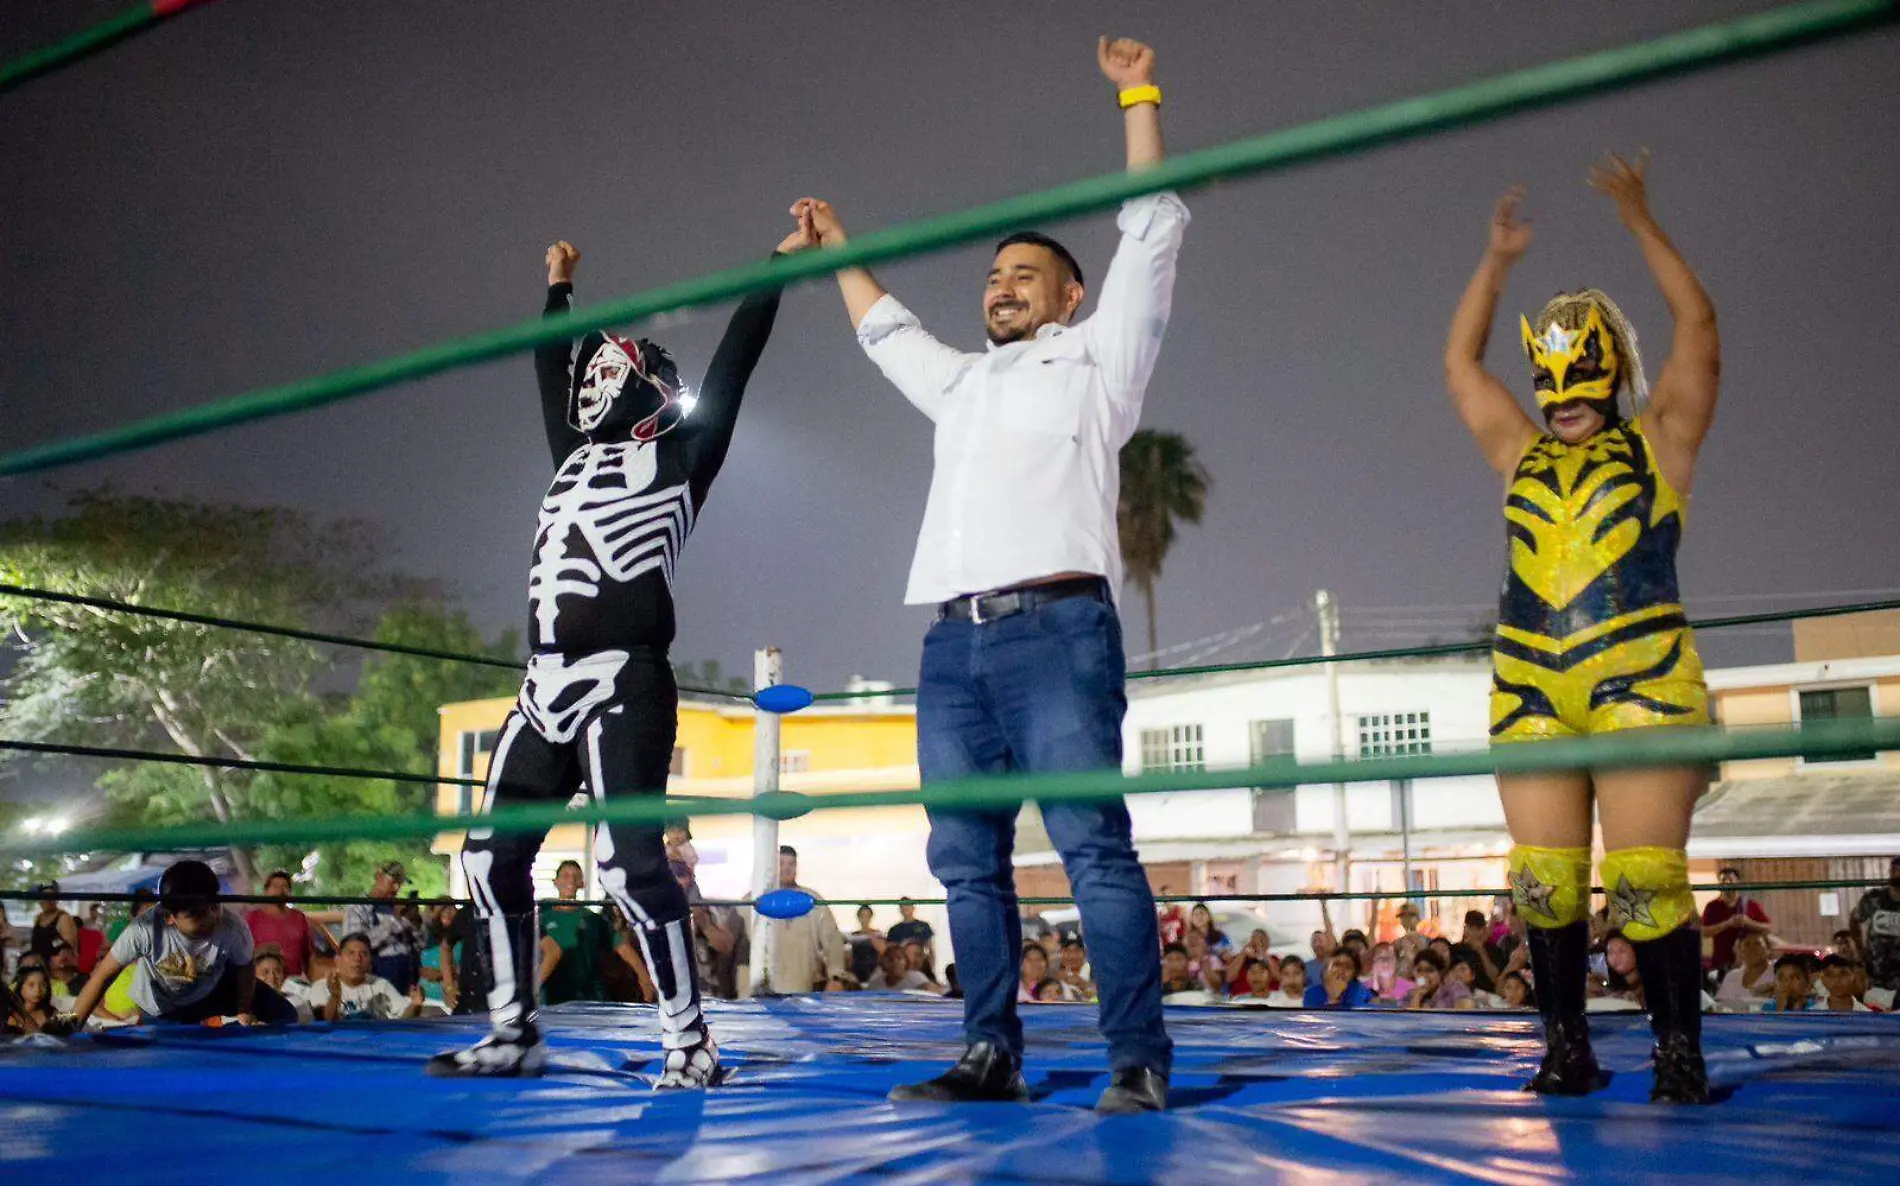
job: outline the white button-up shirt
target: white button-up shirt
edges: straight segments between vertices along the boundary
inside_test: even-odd
[[[1117,219],[1122,238],[1099,292],[1095,313],[1075,326],[1043,325],[1033,337],[975,354],[959,351],[933,338],[910,311],[889,294],[872,307],[858,326],[859,343],[888,379],[935,423],[934,473],[905,598],[909,604],[935,603],[1071,571],[1101,575],[1119,592],[1122,571],[1116,517],[1119,489],[1118,451],[1135,430],[1169,316],[1179,247],[1190,214],[1176,195],[1164,192],[1127,201]]]

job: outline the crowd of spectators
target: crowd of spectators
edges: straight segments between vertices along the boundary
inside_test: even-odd
[[[487,998],[472,910],[451,903],[422,909],[398,897],[408,878],[400,862],[378,867],[365,904],[309,912],[293,904],[293,877],[279,870],[264,880],[264,905],[219,907],[215,892],[152,921],[150,892],[113,911],[97,903],[80,917],[62,908],[56,885],[40,890],[16,959],[6,917],[0,914],[0,1018],[11,1033],[56,1030],[76,1011],[101,1024],[196,1016],[214,1007],[281,1020],[346,1022],[482,1012]],[[1400,902],[1376,941],[1358,928],[1337,933],[1326,910],[1305,952],[1275,951],[1264,926],[1235,942],[1205,903],[1163,905],[1158,914],[1160,979],[1169,1002],[1303,1009],[1534,1010],[1537,998],[1523,927],[1507,897],[1489,915],[1470,910],[1456,939],[1421,931],[1417,905]],[[1824,953],[1776,947],[1770,917],[1759,901],[1727,888],[1702,911],[1709,1009],[1740,1012],[1879,1011],[1891,1008],[1900,975],[1900,863],[1894,860],[1889,884],[1864,893]],[[824,906],[776,925],[770,985],[778,993],[862,990],[960,996],[954,964],[938,967],[935,933],[906,898],[886,931],[869,903],[856,908],[856,928],[846,936]],[[656,994],[632,926],[618,911],[585,904],[585,870],[569,860],[554,875],[558,900],[541,911],[543,1001],[652,1002]],[[730,999],[745,995],[753,934],[744,908],[709,905],[699,890],[690,832],[680,823],[667,828],[668,862],[692,909],[695,958],[705,996]],[[1039,928],[1033,918],[1019,964],[1018,1000],[1028,1005],[1095,1001],[1094,973],[1080,924]],[[1641,1009],[1644,988],[1629,940],[1599,910],[1593,919],[1590,994],[1593,1009]],[[797,853],[787,845],[779,855],[779,886],[799,889]],[[1724,887],[1740,883],[1739,872],[1725,867],[1718,875]]]

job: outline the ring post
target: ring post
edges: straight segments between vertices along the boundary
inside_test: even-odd
[[[754,707],[754,800],[777,793],[779,788],[781,715]],[[751,885],[754,901],[778,886],[778,821],[768,814],[753,815],[753,865]],[[776,922],[754,910],[749,970],[749,995],[755,997],[772,990],[770,971],[774,961]],[[783,666],[782,652],[774,646],[754,652],[754,692],[780,684]]]

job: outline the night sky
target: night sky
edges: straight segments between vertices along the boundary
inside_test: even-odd
[[[1170,147],[1181,151],[1763,7],[1760,3],[1433,6],[1229,3],[1092,5],[611,4],[226,0],[0,99],[0,410],[8,449],[400,352],[539,313],[545,244],[566,237],[582,248],[582,303],[761,257],[789,228],[786,206],[807,192],[830,198],[859,232],[1120,167],[1120,120],[1093,60],[1097,33],[1135,35],[1156,45]],[[1892,364],[1900,31],[1886,30],[1196,194],[1169,334],[1144,421],[1189,436],[1217,482],[1204,526],[1185,533],[1159,586],[1163,646],[1281,617],[1231,659],[1312,647],[1293,611],[1323,585],[1348,606],[1346,647],[1399,645],[1470,625],[1492,598],[1504,556],[1497,486],[1444,397],[1439,360],[1450,309],[1483,247],[1491,201],[1511,181],[1527,183],[1538,236],[1501,308],[1492,363],[1529,397],[1514,321],[1560,288],[1597,285],[1619,299],[1645,339],[1653,378],[1667,349],[1668,317],[1633,244],[1583,175],[1597,152],[1652,148],[1652,208],[1707,284],[1723,319],[1724,405],[1703,455],[1682,565],[1692,611],[1718,614],[1788,604],[1766,595],[1900,589]],[[861,356],[829,282],[788,293],[726,467],[681,567],[679,657],[747,668],[753,646],[782,644],[790,676],[827,688],[855,673],[910,682],[927,613],[900,604],[930,469],[931,428]],[[490,631],[521,622],[535,506],[550,476],[526,355],[290,418],[0,485],[8,514],[52,509],[62,491],[92,484],[371,517],[386,528],[403,568],[442,580]],[[883,267],[879,274],[942,337],[975,348],[985,247]],[[127,0],[7,5],[0,50],[8,58],[117,11]],[[698,376],[724,324],[723,309],[647,329]],[[1785,630],[1705,641],[1714,663],[1786,658]],[[1053,228],[1099,277],[1115,240],[1103,216]],[[1139,601],[1129,600],[1130,644],[1140,650]]]

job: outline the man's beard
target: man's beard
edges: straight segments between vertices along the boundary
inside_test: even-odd
[[[1006,329],[997,329],[993,315],[986,318],[986,334],[993,345],[1000,346],[1023,340],[1032,336],[1034,329],[1026,317],[1020,328]],[[1013,309],[1026,316],[1028,311],[1024,306],[1010,305]]]

